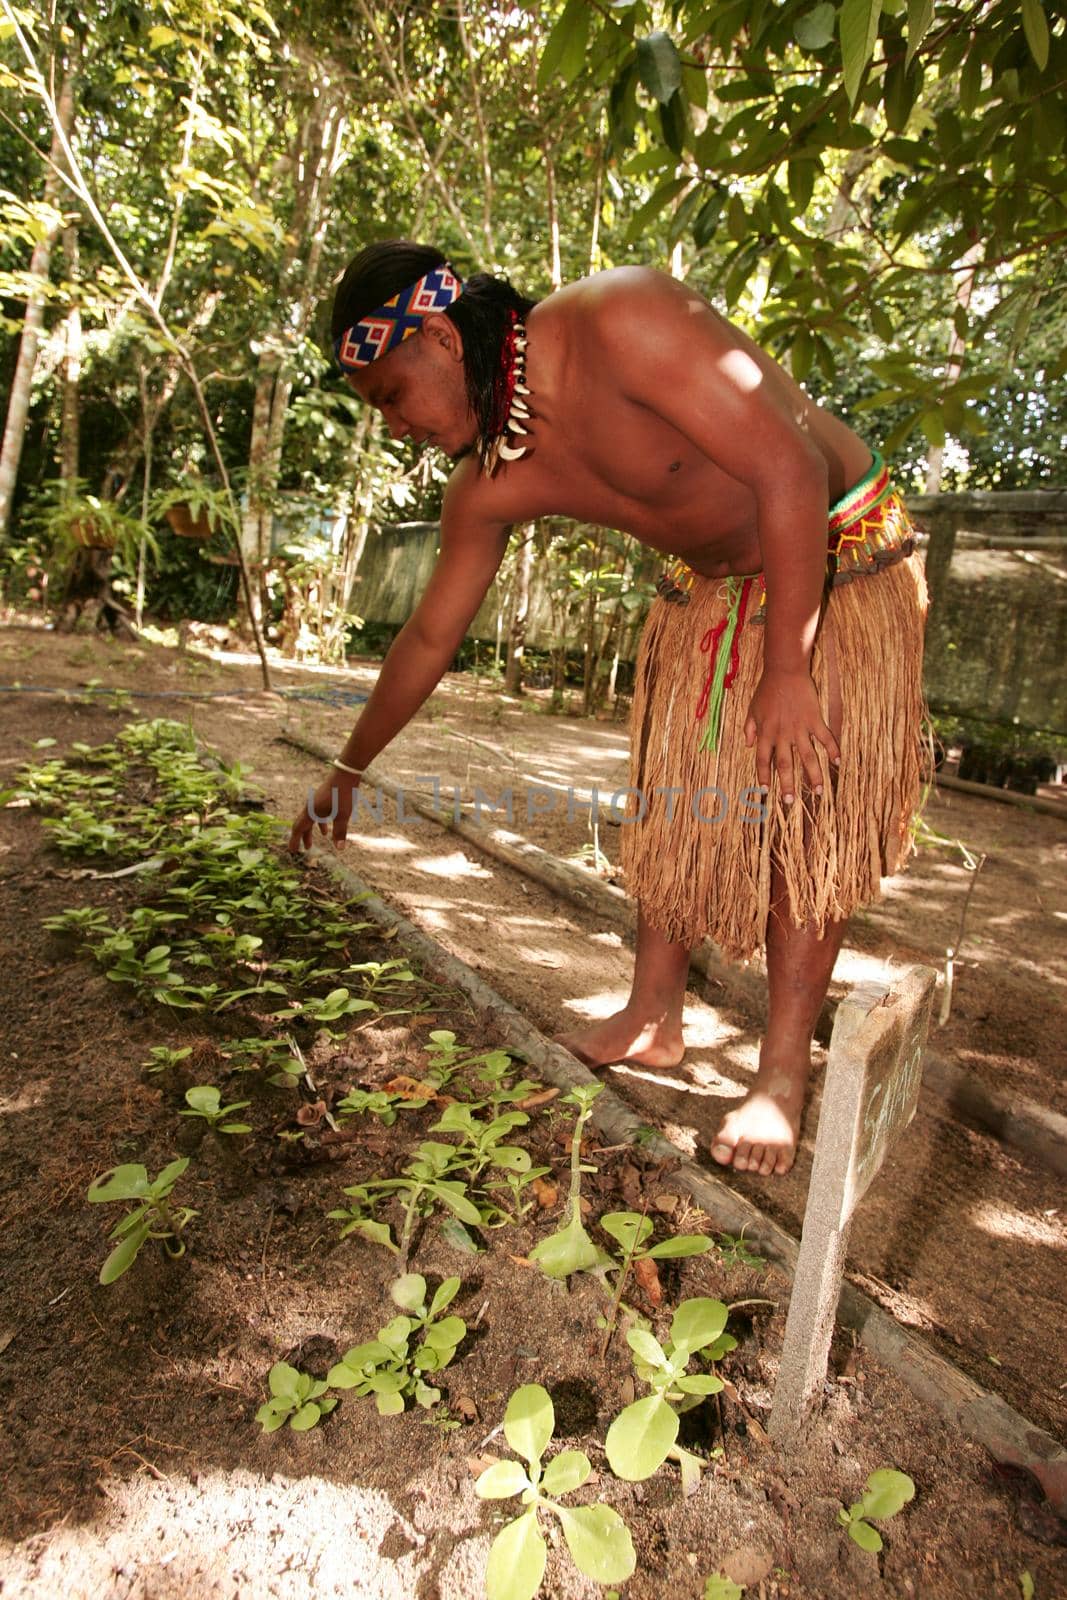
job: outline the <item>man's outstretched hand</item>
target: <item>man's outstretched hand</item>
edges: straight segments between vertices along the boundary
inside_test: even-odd
[[[343,848],[354,805],[354,792],[360,780],[354,776],[333,769],[328,777],[313,793],[309,790],[308,797],[292,828],[288,843],[289,850],[297,854],[311,846],[316,826],[324,838],[330,835],[338,848]]]
[[[836,738],[823,719],[816,688],[807,667],[796,670],[773,668],[765,670],[751,701],[745,727],[746,744],[756,744],[757,781],[769,791],[772,767],[776,767],[785,803],[792,803],[797,793],[797,784],[804,776],[813,790],[821,792],[823,781],[815,750],[816,742],[822,745],[834,766],[840,765],[840,748]]]

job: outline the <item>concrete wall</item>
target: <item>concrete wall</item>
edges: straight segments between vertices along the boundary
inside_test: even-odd
[[[924,552],[933,597],[927,633],[925,687],[931,703],[958,711],[1055,730],[1067,730],[1067,541],[1057,550],[1052,541],[1067,530],[1067,515],[1059,515],[1067,496],[1059,491],[1036,519],[1029,494],[1025,508],[1003,504],[1023,496],[944,496],[913,501],[918,522],[930,530],[930,542]],[[437,523],[409,523],[373,530],[368,538],[352,605],[366,620],[401,625],[410,615],[430,576],[436,556],[439,529]],[[544,585],[535,567],[527,639],[534,648],[546,650],[555,643]],[[494,583],[470,630],[473,637],[493,643],[499,622],[506,636],[506,585]],[[971,529],[1012,539],[1020,549],[981,549],[968,537]],[[1025,550],[1028,534],[1034,549]]]

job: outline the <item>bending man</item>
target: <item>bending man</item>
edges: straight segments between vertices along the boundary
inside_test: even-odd
[[[535,304],[486,274],[462,283],[438,250],[398,241],[369,246],[352,262],[335,295],[334,348],[352,391],[382,413],[394,437],[435,444],[456,461],[444,498],[439,559],[423,597],[388,653],[373,693],[314,804],[321,817],[339,794],[332,836],[343,839],[361,772],[420,708],[451,663],[502,560],[511,526],[553,513],[617,528],[663,554],[666,569],[641,643],[633,712],[631,784],[644,811],[623,829],[623,863],[640,911],[632,995],[621,1011],[560,1041],[594,1067],[625,1059],[665,1069],[682,1058],[682,1009],[691,947],[705,936],[738,961],[766,947],[769,1011],[755,1086],[711,1141],[716,1161],[766,1175],[792,1166],[810,1062],[811,1040],[849,917],[906,858],[922,780],[922,653],[927,591],[906,511],[879,457],[841,421],[816,405],[776,363],[691,289],[651,269],[621,268],[578,282]],[[292,826],[291,849],[308,845],[315,824],[306,812]]]

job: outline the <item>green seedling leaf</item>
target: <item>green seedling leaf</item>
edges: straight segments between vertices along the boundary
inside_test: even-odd
[[[559,1506],[557,1510],[572,1557],[582,1573],[599,1583],[622,1582],[631,1577],[637,1564],[630,1532],[617,1512],[607,1505],[597,1504],[575,1509]]]
[[[480,1474],[474,1486],[474,1491],[480,1498],[493,1499],[507,1498],[518,1495],[531,1486],[528,1474],[518,1461],[502,1460],[494,1463]]]
[[[580,1215],[576,1212],[565,1227],[537,1244],[530,1253],[530,1259],[536,1262],[549,1277],[562,1279],[575,1272],[589,1270],[603,1263],[604,1258],[581,1223]]]
[[[883,1542],[879,1532],[870,1524],[860,1519],[849,1522],[848,1531],[850,1538],[864,1550],[877,1553],[883,1548]]]
[[[657,1260],[672,1259],[695,1256],[704,1253],[712,1247],[712,1240],[706,1236],[698,1235],[678,1235],[656,1244],[649,1249],[647,1253],[650,1258]]]
[[[646,1329],[638,1327],[630,1329],[627,1333],[627,1343],[641,1361],[654,1368],[664,1368],[668,1366],[668,1359],[662,1347],[653,1335]]]
[[[143,1222],[127,1233],[109,1254],[104,1263],[99,1276],[99,1282],[103,1285],[111,1284],[119,1278],[132,1264],[149,1235],[149,1223]]]
[[[464,1183],[454,1180],[443,1180],[429,1186],[429,1192],[454,1212],[461,1222],[474,1226],[480,1225],[482,1218],[478,1208],[464,1194]]]
[[[1021,1592],[1022,1600],[1034,1600],[1035,1590],[1033,1578],[1028,1570],[1024,1570],[1019,1576],[1019,1581]]]
[[[551,1398],[541,1385],[523,1385],[512,1394],[505,1412],[504,1431],[510,1447],[532,1465],[538,1463],[552,1435],[554,1427],[554,1411]]]
[[[743,1588],[724,1575],[720,1574],[712,1574],[706,1581],[703,1600],[742,1600]]]
[[[301,1374],[290,1365],[284,1362],[278,1362],[272,1368],[268,1376],[268,1386],[272,1395],[276,1398],[292,1398],[301,1394]]]
[[[87,1199],[91,1204],[120,1200],[142,1199],[150,1193],[150,1185],[146,1168],[142,1164],[128,1163],[114,1168],[92,1182],[87,1193]]]
[[[867,1480],[866,1491],[860,1502],[862,1516],[876,1520],[885,1520],[895,1515],[915,1497],[915,1486],[913,1480],[906,1474],[894,1469],[878,1469],[870,1474]]]
[[[651,1219],[634,1212],[607,1213],[600,1218],[600,1226],[621,1245],[625,1253],[630,1253],[652,1233],[653,1225]]]
[[[565,1450],[551,1460],[544,1470],[541,1486],[544,1493],[557,1498],[576,1489],[586,1482],[592,1470],[587,1456],[582,1452],[574,1450]]]
[[[453,1216],[444,1219],[441,1225],[440,1232],[443,1239],[454,1248],[469,1254],[481,1253],[485,1248],[468,1230],[458,1218]]]
[[[485,1573],[487,1600],[531,1600],[541,1586],[547,1559],[547,1547],[538,1527],[535,1507],[531,1507],[527,1512],[507,1525],[496,1538],[490,1550]]]
[[[674,1314],[671,1326],[671,1341],[676,1351],[684,1349],[691,1352],[701,1349],[715,1341],[724,1331],[729,1314],[728,1309],[722,1302],[704,1297],[693,1297],[683,1302]]]
[[[431,1319],[435,1318],[453,1301],[461,1286],[461,1279],[456,1275],[443,1281],[435,1293],[431,1302],[429,1314]]]
[[[605,1439],[605,1452],[613,1472],[626,1481],[640,1481],[651,1476],[663,1463],[675,1444],[680,1426],[679,1416],[659,1394],[653,1394],[626,1407],[612,1423]]]
[[[390,1295],[395,1304],[404,1311],[420,1314],[424,1305],[426,1294],[426,1282],[424,1277],[415,1273],[408,1273],[401,1276],[395,1280],[390,1289]]]
[[[318,1423],[323,1410],[316,1402],[308,1402],[292,1415],[290,1422],[290,1426],[293,1431],[308,1431]]]

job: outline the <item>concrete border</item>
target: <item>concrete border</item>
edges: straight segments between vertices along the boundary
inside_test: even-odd
[[[985,1448],[996,1461],[1024,1468],[1035,1476],[1056,1512],[1067,1517],[1067,1453],[1056,1439],[954,1367],[847,1280],[843,1285],[837,1320],[856,1331],[865,1347],[903,1380],[919,1399]],[[510,1045],[549,1082],[568,1089],[597,1080],[575,1058],[545,1037],[471,968],[404,917],[390,908],[330,851],[316,847],[312,858],[324,864],[350,894],[361,896],[361,911],[384,929],[394,931],[408,952],[431,972],[462,991],[497,1023]],[[799,1246],[790,1234],[725,1183],[700,1169],[663,1135],[652,1133],[609,1087],[596,1100],[593,1121],[612,1143],[632,1143],[640,1132],[643,1147],[675,1162],[671,1181],[686,1190],[722,1231],[741,1232],[792,1278]]]
[[[928,1109],[974,1126],[1067,1178],[1067,1118],[1023,1097],[1000,1094],[945,1057],[927,1049],[922,1090]],[[634,904],[623,890],[569,864],[522,837],[494,827],[478,826],[404,789],[405,806],[460,837],[477,849],[587,911],[599,913],[622,925],[632,937],[635,924]],[[726,998],[760,1014],[765,1009],[765,982],[757,969],[725,962],[711,944],[694,949],[690,963],[697,972],[724,991]],[[318,742],[287,729],[278,736],[301,752],[329,763],[333,754]],[[816,1037],[825,1045],[829,1040],[836,1002],[826,1001],[816,1027]],[[395,801],[400,786],[371,767],[365,775],[369,786],[379,787]]]

